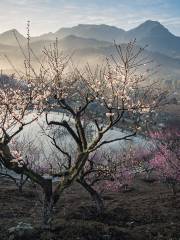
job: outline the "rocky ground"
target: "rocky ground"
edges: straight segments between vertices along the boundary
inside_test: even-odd
[[[144,182],[141,180],[137,180],[134,186],[134,190],[123,193],[104,193],[103,197],[105,201],[106,209],[102,217],[97,217],[95,213],[95,209],[88,195],[80,186],[76,185],[66,191],[61,200],[57,206],[53,223],[53,227],[51,231],[42,231],[40,227],[42,207],[40,202],[41,194],[33,185],[28,183],[23,190],[23,194],[19,193],[14,183],[6,179],[0,179],[0,240],[9,240],[8,229],[15,226],[20,222],[29,223],[35,228],[35,232],[31,240],[120,240],[131,240],[135,239],[142,240],[180,240],[180,190],[175,198],[172,197],[171,190],[162,184],[156,182],[152,183]]]

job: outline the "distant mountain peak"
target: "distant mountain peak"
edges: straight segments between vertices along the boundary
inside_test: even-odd
[[[117,27],[105,24],[78,24],[77,27],[83,27],[87,28],[85,27],[99,28],[103,27],[112,28],[117,28]]]
[[[18,29],[12,29],[8,30],[0,34],[5,34],[3,35],[7,34],[10,34],[14,32],[16,33],[20,33],[16,30]]]
[[[134,29],[150,29],[148,30],[152,29],[157,28],[162,28],[167,30],[168,31],[159,21],[148,20],[146,21],[145,22],[141,24],[137,27]]]
[[[1,44],[5,44],[14,46],[18,45],[18,43],[16,39],[16,38],[21,42],[19,43],[24,44],[26,42],[26,38],[16,29],[11,29],[9,30],[4,32],[0,34],[0,42]]]
[[[149,19],[147,20],[143,23],[141,24],[146,24],[149,25],[147,24],[151,25],[149,24],[154,25],[162,25],[159,21],[151,20]]]
[[[135,28],[130,30],[126,33],[130,40],[132,37],[137,39],[138,40],[146,38],[158,36],[162,38],[162,37],[166,38],[173,37],[173,34],[170,33],[168,29],[163,26],[160,22],[151,20],[148,20],[146,21]]]
[[[9,30],[8,30],[0,34],[0,35],[5,36],[11,36],[15,34],[17,36],[22,38],[26,38],[16,29],[11,29]]]

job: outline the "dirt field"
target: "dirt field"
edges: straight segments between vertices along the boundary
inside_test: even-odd
[[[0,240],[8,240],[8,228],[15,226],[20,222],[30,223],[37,228],[37,236],[34,236],[34,239],[43,240],[131,240],[135,239],[142,240],[180,240],[180,190],[176,199],[172,198],[171,190],[157,182],[153,183],[146,183],[140,180],[137,180],[133,191],[124,193],[108,193],[104,194],[106,210],[103,216],[98,218],[95,215],[95,210],[89,197],[80,186],[75,186],[67,191],[62,198],[57,207],[52,231],[45,231],[40,230],[41,214],[41,205],[38,199],[39,193],[34,187],[29,184],[26,185],[22,194],[18,193],[16,186],[11,182],[7,180],[0,179]]]

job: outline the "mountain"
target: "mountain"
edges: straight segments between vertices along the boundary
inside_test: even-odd
[[[0,42],[0,53],[1,55],[6,54],[8,54],[17,50],[17,48],[18,47],[9,45],[1,44]]]
[[[112,26],[104,25],[105,24],[99,25],[80,24],[70,28],[60,28],[57,32],[53,33],[44,34],[38,37],[32,38],[32,42],[39,40],[55,40],[56,38],[61,39],[65,37],[73,35],[78,37],[90,39],[95,39],[101,41],[114,42],[114,39],[118,43],[126,43],[136,38],[138,44],[142,46],[148,45],[150,50],[155,52],[159,52],[174,58],[180,58],[180,37],[178,37],[169,32],[170,31],[157,21],[148,20],[137,27],[128,31],[123,30],[123,29]]]
[[[134,36],[137,40],[138,41],[142,39],[146,38],[157,37],[155,38],[163,37],[167,38],[171,37],[175,36],[174,35],[170,33],[168,29],[167,29],[157,21],[155,21],[147,20],[147,21],[141,24],[137,27],[133,29],[126,32],[126,37],[127,39],[134,38]]]
[[[99,52],[98,51],[98,49],[102,47],[107,47],[111,45],[112,45],[112,43],[103,41],[99,41],[94,39],[88,39],[70,35],[66,37],[59,40],[58,42],[59,50],[64,52],[67,55],[75,55],[76,51],[80,50],[81,49],[91,49],[91,51]],[[0,54],[2,55],[1,62],[1,66],[3,69],[7,69],[12,68],[8,61],[3,55],[7,55],[9,60],[19,69],[24,67],[24,57],[21,51],[18,46],[12,46],[8,45],[0,44]],[[30,44],[30,46],[32,50],[31,59],[33,62],[34,66],[38,65],[37,60],[38,57],[39,61],[42,57],[42,55],[43,49],[53,45],[55,41],[49,40],[38,40],[40,41],[35,41]],[[26,44],[21,47],[23,48],[23,52],[27,55],[27,53]]]
[[[83,66],[88,62],[93,65],[102,64],[104,60],[107,56],[115,55],[115,49],[113,41],[116,40],[116,43],[121,44],[125,43],[124,47],[132,39],[136,38],[138,46],[145,46],[147,43],[149,46],[145,52],[145,55],[154,60],[154,65],[150,65],[155,68],[155,65],[162,65],[158,70],[158,78],[165,81],[176,81],[180,82],[180,38],[174,35],[159,22],[148,20],[137,27],[128,31],[125,31],[116,27],[105,25],[87,25],[83,24],[70,28],[62,28],[53,34],[52,32],[31,38],[31,47],[35,56],[31,57],[34,66],[38,69],[37,58],[41,60],[43,48],[53,44],[56,38],[58,38],[58,43],[59,49],[69,56],[73,55],[72,60],[73,58],[74,65]],[[19,48],[15,36],[17,37],[23,48],[25,53],[28,51],[25,48],[27,41],[25,37],[16,30],[13,29],[4,33],[0,34],[0,56],[7,55],[10,60],[19,69],[24,68],[24,56]],[[7,59],[1,57],[1,69],[12,69],[12,64],[9,65]]]
[[[178,37],[169,32],[169,30],[163,26],[163,25],[156,21],[154,21],[148,20],[142,24],[138,26],[138,27],[126,32],[125,35],[125,40],[126,42],[132,40],[132,39],[136,39],[138,44],[142,46],[148,45],[148,49],[152,51],[161,52],[159,53],[165,54],[171,57],[175,57],[180,58],[180,37]]]
[[[65,56],[70,56],[74,66],[77,66],[80,70],[88,63],[93,69],[97,64],[100,66],[106,62],[106,57],[112,58],[112,54],[115,58],[117,53],[115,47],[112,45],[108,45],[109,43],[102,45],[98,45],[102,42],[96,40],[92,40],[80,38],[72,36],[69,36],[65,38],[60,40],[59,45],[59,52],[62,50]],[[152,69],[156,71],[157,69],[157,74],[153,75],[153,79],[160,81],[164,84],[168,83],[168,86],[175,86],[176,89],[180,89],[180,60],[169,57],[160,53],[155,52],[145,51],[142,57],[144,58],[148,57],[149,60],[155,60],[150,64],[148,64],[148,68]],[[1,57],[1,68],[4,70],[2,71],[10,73],[14,72],[14,67],[19,71],[19,70],[24,71],[24,58],[20,50],[16,47],[10,47],[10,51],[7,45],[0,45],[0,53],[6,54],[15,67],[9,63],[6,58]],[[41,41],[30,44],[36,57],[31,56],[31,62],[33,67],[37,72],[40,66],[36,58],[43,61],[42,54],[42,49],[48,46],[54,42],[51,41]],[[73,45],[74,39],[77,41],[77,45]],[[156,68],[158,64],[160,67]],[[89,43],[86,45],[86,41]],[[94,43],[96,43],[96,48],[94,44]],[[126,45],[124,43],[124,48]]]
[[[68,35],[68,36],[64,38],[59,40],[59,46],[63,49],[73,49],[73,50],[85,48],[96,48],[103,47],[111,45],[111,43],[107,41],[101,41],[94,39],[88,39],[71,35]]]
[[[67,50],[71,52],[75,51],[79,49],[93,48],[96,49],[100,47],[104,47],[112,45],[112,43],[104,41],[99,41],[95,39],[88,39],[71,35],[69,35],[59,40],[58,43],[59,48],[64,51]],[[53,44],[54,42],[54,40],[41,40],[37,41],[33,41],[30,45],[34,53],[39,54],[41,54],[42,50],[46,47],[46,48]]]
[[[62,28],[57,31],[58,32],[52,33],[52,32],[35,37],[31,38],[32,42],[44,40],[55,40],[56,38],[61,39],[68,36],[72,36],[71,35],[83,38],[91,39],[95,39],[101,41],[105,41],[112,42],[115,40],[119,39],[124,36],[125,32],[124,30],[116,27],[102,24],[100,25],[78,24],[80,25],[75,26],[71,28]]]
[[[101,41],[108,41],[112,42],[117,39],[124,35],[125,31],[119,28],[113,26],[103,25],[105,24],[99,25],[94,25],[78,24],[80,25],[70,28],[62,28],[55,33],[56,37],[61,38],[65,37],[69,35],[73,35],[84,38],[88,38],[95,39]]]
[[[160,53],[146,51],[146,49],[141,57],[144,58],[148,57],[149,60],[153,60],[152,62],[143,67],[143,65],[140,70],[140,71],[144,72],[147,68],[152,70],[155,74],[152,74],[148,80],[148,81],[153,80],[157,81],[167,88],[171,87],[177,91],[178,93],[180,90],[180,60],[169,57]],[[91,48],[87,49],[81,49],[77,50],[73,56],[72,60],[73,60],[75,67],[76,65],[81,69],[87,62],[93,69],[93,66],[106,64],[106,57],[107,57],[112,60],[112,55],[116,60],[117,55],[117,51],[113,45],[112,46],[104,47],[96,49]],[[126,45],[127,44],[123,44],[125,49]],[[135,51],[137,51],[138,47],[137,48]]]
[[[170,31],[160,23],[156,21],[148,20],[135,28],[128,31],[124,31],[123,29],[103,24],[99,25],[81,24],[73,27],[67,28],[60,28],[57,32],[53,33],[52,32],[35,37],[30,38],[32,43],[41,42],[53,41],[57,38],[60,40],[66,38],[64,37],[69,37],[68,41],[74,40],[74,48],[79,47],[81,44],[78,43],[78,38],[76,39],[74,38],[77,37],[87,39],[87,42],[91,40],[91,43],[82,44],[86,45],[93,44],[93,39],[98,41],[109,42],[113,43],[115,39],[116,43],[126,43],[136,38],[138,45],[143,46],[148,45],[148,49],[151,51],[158,52],[173,58],[180,58],[180,37],[178,37],[169,32]],[[26,43],[26,38],[16,30],[13,29],[4,33],[0,34],[0,44],[4,44],[8,45],[17,46],[18,44],[16,39],[14,35],[16,35],[20,43],[23,45]],[[97,43],[94,41],[95,47]]]
[[[60,39],[68,35],[72,35],[85,38],[89,38],[98,40],[103,41],[114,42],[114,39],[118,43],[128,42],[136,38],[138,44],[142,46],[148,45],[149,50],[167,55],[174,58],[180,58],[180,37],[178,37],[169,32],[170,31],[157,21],[148,20],[137,27],[128,31],[124,31],[123,29],[111,26],[105,25],[89,25],[81,24],[77,26],[70,28],[62,28],[54,34],[54,40],[56,37]],[[50,36],[52,37],[52,35],[48,35]]]
[[[31,37],[31,42],[35,42],[42,41],[50,40],[55,41],[56,39],[56,35],[54,33],[50,32],[48,33],[46,33],[39,36]]]
[[[171,57],[169,57],[163,54],[157,52],[153,52],[146,50],[144,50],[141,56],[141,59],[148,59],[149,63],[152,59],[152,63],[147,64],[149,68],[154,67],[154,71],[158,65],[158,69],[161,74],[165,74],[165,77],[163,78],[167,78],[167,75],[173,75],[174,72],[178,73],[178,74],[177,78],[180,79],[180,61],[179,59],[175,59]],[[117,52],[116,48],[112,45],[111,46],[103,47],[96,49],[88,48],[90,49],[79,49],[76,53],[76,58],[78,54],[80,59],[80,57],[86,57],[88,60],[88,56],[98,56],[104,59],[107,57],[112,58],[112,56],[117,57]],[[127,44],[121,44],[121,48],[124,49],[127,47]],[[137,53],[140,47],[139,46],[135,46],[137,47],[133,50]],[[175,79],[175,75],[174,73],[174,77]]]
[[[13,30],[10,30],[0,34],[0,44],[4,44],[14,46],[18,46],[18,43],[16,39],[17,38],[20,44],[24,45],[27,41],[26,38],[15,29],[11,29]]]

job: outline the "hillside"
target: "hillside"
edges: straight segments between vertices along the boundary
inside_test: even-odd
[[[8,229],[15,226],[15,222],[32,222],[36,230],[32,240],[47,240],[52,239],[73,240],[77,239],[100,240],[110,239],[115,240],[155,240],[159,239],[166,240],[179,240],[180,216],[180,193],[179,189],[175,200],[170,190],[166,186],[156,182],[148,183],[141,180],[137,180],[134,185],[132,191],[122,192],[107,192],[103,193],[103,197],[106,206],[106,210],[102,216],[98,217],[96,214],[96,210],[89,195],[77,184],[67,190],[56,207],[52,230],[44,232],[40,227],[42,211],[42,207],[39,199],[41,192],[32,183],[28,183],[24,188],[22,194],[19,193],[15,185],[12,181],[0,178],[0,189],[1,193],[0,198],[1,215],[0,222],[0,240],[7,240],[8,233]],[[19,204],[17,207],[17,200]]]

